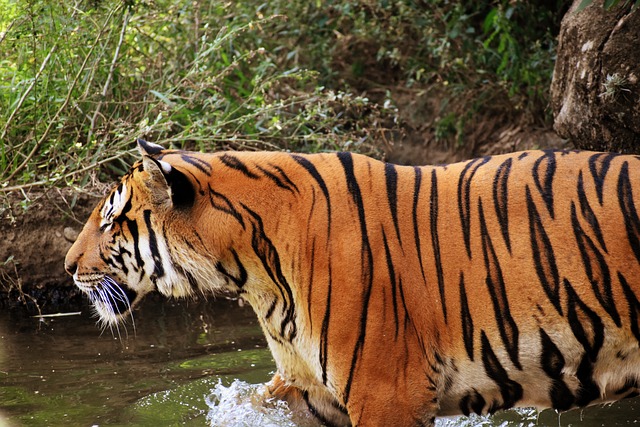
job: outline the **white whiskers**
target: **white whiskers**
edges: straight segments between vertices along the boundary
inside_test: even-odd
[[[93,304],[100,318],[100,323],[104,330],[108,325],[113,335],[113,326],[115,325],[118,337],[122,340],[119,325],[125,318],[126,313],[129,312],[131,316],[134,333],[136,333],[131,304],[126,293],[118,283],[108,276],[104,276],[97,285],[89,293],[89,297]],[[128,337],[127,331],[125,326],[125,333]]]

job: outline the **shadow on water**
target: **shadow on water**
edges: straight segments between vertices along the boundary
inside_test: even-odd
[[[87,307],[80,315],[40,320],[10,312],[0,313],[0,426],[178,425],[270,426],[317,425],[291,416],[286,409],[274,402],[265,404],[260,398],[261,384],[268,380],[275,367],[252,310],[229,301],[172,302],[149,299],[135,314],[135,335],[131,325],[120,331],[122,338],[108,330],[101,333]],[[437,426],[620,426],[634,424],[640,419],[640,399],[631,399],[624,402],[569,412],[559,415],[552,411],[519,410],[502,412],[492,417],[455,418],[438,420]]]

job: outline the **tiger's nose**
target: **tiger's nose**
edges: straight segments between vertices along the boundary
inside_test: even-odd
[[[68,274],[73,276],[77,270],[77,263],[66,260],[65,261],[65,269]]]

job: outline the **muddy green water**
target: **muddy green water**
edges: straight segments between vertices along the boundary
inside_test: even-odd
[[[40,320],[11,312],[0,313],[0,426],[116,426],[133,425],[147,426],[181,425],[252,426],[315,425],[312,421],[296,419],[286,409],[274,403],[266,404],[259,399],[260,385],[268,380],[274,369],[274,364],[251,309],[228,301],[188,303],[149,300],[135,314],[135,333],[131,324],[119,331],[100,331],[87,308],[80,315]],[[559,415],[552,411],[537,412],[533,410],[506,411],[491,417],[454,418],[438,420],[438,426],[624,426],[640,423],[640,399],[631,399],[624,402],[574,411]]]

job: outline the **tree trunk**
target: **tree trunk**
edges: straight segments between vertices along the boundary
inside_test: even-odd
[[[640,153],[640,8],[633,9],[632,5],[620,5],[609,10],[603,9],[603,1],[595,1],[582,11],[575,11],[582,0],[574,0],[573,5],[563,19],[560,30],[558,52],[551,89],[551,104],[554,116],[554,128],[561,137],[569,139],[578,148],[605,151]]]

